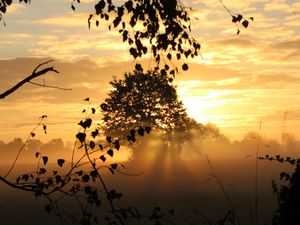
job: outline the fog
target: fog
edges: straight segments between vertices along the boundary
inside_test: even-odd
[[[300,143],[296,138],[283,139],[279,141],[262,137],[254,132],[249,132],[241,141],[229,141],[224,135],[217,138],[200,138],[195,135],[187,141],[177,140],[181,143],[176,152],[174,146],[161,140],[160,135],[155,133],[130,146],[121,146],[120,153],[114,160],[121,160],[125,167],[113,176],[105,167],[102,172],[109,188],[122,192],[124,196],[116,203],[124,207],[133,206],[146,213],[151,211],[154,207],[159,206],[164,209],[174,208],[177,216],[176,224],[187,224],[186,218],[190,223],[199,224],[203,219],[200,214],[205,216],[210,221],[215,222],[225,216],[230,209],[234,210],[237,224],[252,224],[254,209],[256,154],[258,150],[258,156],[273,155],[290,156],[295,157],[299,155]],[[29,220],[31,225],[45,224],[58,224],[57,218],[44,212],[45,201],[35,198],[32,194],[12,189],[1,183],[0,196],[0,216],[6,225],[14,225],[27,224]],[[279,174],[283,171],[294,171],[292,166],[274,161],[264,160],[258,160],[258,217],[260,223],[270,223],[273,211],[277,208],[276,199],[272,192],[271,180],[275,180],[280,185]],[[72,152],[72,144],[66,144],[60,139],[55,139],[47,143],[36,140],[30,142],[22,153],[10,177],[12,179],[23,173],[34,170],[37,164],[35,153],[40,152],[49,157],[49,166],[54,167],[57,158],[65,157],[68,161]],[[16,139],[8,143],[0,142],[1,170],[1,176],[7,171],[23,143],[21,139]],[[71,212],[76,213],[72,201],[63,203],[65,208]],[[81,150],[76,148],[79,155]],[[102,206],[101,212],[106,210]]]

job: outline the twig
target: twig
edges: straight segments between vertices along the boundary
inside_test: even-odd
[[[45,115],[41,117],[40,116],[40,121],[38,123],[30,133],[27,138],[23,145],[22,146],[19,150],[19,151],[12,165],[8,171],[3,178],[5,179],[10,173],[13,169],[21,153],[24,149],[31,137],[33,137],[34,132],[42,123],[42,122],[46,117]]]
[[[51,72],[60,73],[52,67],[48,67],[44,69],[37,71],[40,67],[53,61],[54,60],[49,60],[49,61],[39,64],[33,71],[31,75],[26,78],[22,80],[14,86],[1,94],[0,95],[0,99],[3,99],[14,92],[26,83],[32,82],[31,81],[31,80],[43,75],[49,72]]]
[[[48,85],[44,84],[46,83],[42,84],[36,83],[31,81],[27,82],[30,83],[30,84],[43,87],[56,89],[63,90],[63,91],[72,90],[71,88],[64,88],[56,86]]]

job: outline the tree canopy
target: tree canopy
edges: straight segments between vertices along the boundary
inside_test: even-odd
[[[115,78],[110,83],[113,88],[108,94],[109,96],[101,106],[103,113],[104,129],[107,134],[119,137],[123,135],[132,129],[141,126],[149,126],[160,130],[169,135],[176,131],[184,131],[187,124],[190,119],[187,114],[182,102],[178,98],[175,85],[172,82],[172,80],[161,74],[159,70],[151,70],[144,72],[141,66],[137,65],[133,73],[125,73],[124,78],[119,80]]]

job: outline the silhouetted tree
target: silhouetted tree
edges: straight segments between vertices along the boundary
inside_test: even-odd
[[[141,66],[137,66],[133,73],[125,73],[124,78],[119,80],[115,79],[109,83],[113,86],[113,90],[108,93],[109,96],[101,106],[103,113],[104,128],[107,135],[122,136],[127,133],[132,129],[141,126],[149,126],[157,129],[170,136],[176,131],[180,131],[184,132],[187,124],[190,119],[187,114],[182,102],[178,100],[178,98],[175,87],[167,77],[161,74],[159,70],[153,70],[144,72]]]

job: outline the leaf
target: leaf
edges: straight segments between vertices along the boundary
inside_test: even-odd
[[[47,134],[47,126],[45,125],[43,125],[43,129],[45,134]]]
[[[44,168],[40,168],[39,173],[40,174],[45,174],[46,173],[46,169]]]
[[[76,138],[82,143],[85,141],[86,135],[87,134],[83,133],[80,132],[76,134]]]
[[[238,21],[237,18],[237,16],[232,16],[232,22],[235,23]]]
[[[84,99],[84,101],[89,101],[90,100],[88,96],[87,98]]]
[[[112,142],[112,138],[109,136],[107,136],[106,139],[107,142],[110,143]]]
[[[65,160],[63,159],[59,159],[58,158],[57,163],[61,168],[65,162]]]
[[[32,132],[30,133],[33,138],[35,135],[35,134],[36,133]]]
[[[246,29],[248,27],[249,23],[247,20],[244,20],[242,23],[242,24]]]
[[[185,62],[182,66],[182,68],[185,72],[186,71],[188,70],[188,66]]]
[[[111,156],[112,158],[114,153],[113,151],[114,150],[109,149],[107,152],[107,154]]]
[[[87,174],[86,174],[82,176],[82,181],[84,182],[88,182],[90,180],[90,176]]]
[[[78,176],[82,176],[83,175],[83,171],[81,170],[76,172],[75,172]]]
[[[36,158],[38,158],[40,154],[39,152],[36,152],[35,155]]]
[[[169,53],[168,52],[167,57],[170,61],[172,59],[172,55]]]
[[[112,164],[110,166],[111,169],[116,170],[118,168],[118,164],[116,163]]]
[[[119,150],[120,148],[120,144],[118,140],[117,139],[114,143],[115,147],[115,149]]]
[[[29,180],[29,175],[28,174],[24,174],[23,176],[22,174],[22,180],[27,181]]]
[[[48,161],[48,157],[47,156],[43,156],[42,158],[44,166],[45,165],[46,165]]]
[[[140,136],[144,136],[144,130],[141,126],[140,128],[139,126],[138,133]]]
[[[96,110],[95,108],[91,108],[92,113],[95,114]]]
[[[91,134],[94,139],[99,133],[99,130],[97,129],[94,130],[96,131],[92,131]]]
[[[108,109],[108,105],[106,103],[102,103],[100,106],[103,111],[107,111]]]
[[[75,11],[75,7],[72,3],[71,8],[74,12]]]
[[[237,19],[238,23],[239,22],[243,19],[243,16],[239,14],[236,19]]]
[[[146,133],[149,134],[150,134],[151,128],[152,127],[146,126],[145,129]]]
[[[237,30],[237,35],[241,34],[240,33],[240,30],[238,28]]]
[[[254,17],[250,17],[250,20],[254,21]]]
[[[100,158],[104,163],[106,161],[106,157],[103,155],[101,155]]]
[[[95,145],[95,142],[94,141],[90,141],[90,144],[89,145],[91,149],[94,149]]]

